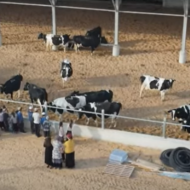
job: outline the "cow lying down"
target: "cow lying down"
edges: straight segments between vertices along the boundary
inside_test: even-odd
[[[165,98],[165,94],[168,90],[172,88],[173,84],[173,82],[176,80],[172,79],[168,79],[160,78],[148,75],[142,75],[140,78],[141,83],[140,96],[141,97],[142,97],[142,93],[144,89],[147,90],[155,90],[160,91],[161,97],[162,102]]]
[[[122,107],[122,104],[117,102],[106,102],[102,103],[90,103],[83,107],[84,108],[79,109],[79,111],[83,111],[92,112],[94,113],[89,113],[79,112],[79,119],[81,119],[83,115],[85,115],[87,119],[87,120],[86,124],[88,125],[91,117],[93,119],[96,125],[97,127],[98,125],[97,117],[101,118],[101,114],[102,110],[104,110],[104,114],[108,114],[111,116],[104,116],[105,119],[110,118],[111,118],[111,123],[110,127],[112,127],[113,123],[115,128],[117,125],[116,118],[120,111]]]

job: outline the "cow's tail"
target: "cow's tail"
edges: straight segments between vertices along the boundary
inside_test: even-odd
[[[141,84],[144,82],[145,78],[145,76],[140,76],[140,80]]]

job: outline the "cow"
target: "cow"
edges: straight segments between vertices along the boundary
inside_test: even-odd
[[[102,37],[102,30],[100,26],[98,26],[92,29],[87,31],[85,35],[86,36],[91,36]]]
[[[101,103],[106,101],[111,102],[112,102],[113,95],[113,91],[109,90],[102,90],[98,91],[93,91],[81,93],[78,92],[80,91],[75,91],[70,94],[70,96],[84,96],[86,97],[86,101],[87,105],[89,103],[97,102],[95,103]]]
[[[66,81],[72,76],[73,72],[72,66],[70,61],[66,59],[62,61],[61,64],[60,74],[62,78],[63,83],[63,85],[65,81]]]
[[[77,52],[79,51],[79,47],[83,47],[87,48],[90,47],[91,49],[91,55],[92,55],[95,49],[100,45],[101,41],[101,37],[93,36],[88,36],[76,35],[75,37],[74,35],[72,40],[74,41],[75,47],[75,51]]]
[[[29,93],[30,99],[33,105],[34,101],[38,103],[40,107],[41,111],[42,112],[43,112],[43,108],[42,105],[46,102],[48,101],[48,95],[45,88],[42,88],[34,84],[33,84],[26,82],[25,86],[24,87],[24,91],[29,91]]]
[[[91,117],[94,121],[97,127],[98,127],[98,124],[97,117],[101,118],[101,111],[104,110],[104,114],[109,114],[109,116],[105,115],[104,116],[105,119],[110,118],[111,118],[111,122],[110,129],[113,124],[114,124],[114,128],[115,126],[116,128],[117,124],[116,118],[120,111],[122,107],[122,104],[118,102],[106,102],[102,103],[90,103],[85,106],[84,107],[79,109],[79,113],[79,119],[81,119],[84,114],[87,118],[86,125],[88,125]],[[88,112],[94,112],[92,113],[85,113],[85,111]],[[80,111],[84,111],[82,112],[80,112]]]
[[[51,102],[50,102],[45,105],[44,106],[44,112],[47,112],[49,110],[53,112],[54,113],[59,115],[60,121],[62,118],[62,114],[66,112],[73,114],[79,113],[78,112],[76,112],[76,110],[85,106],[86,104],[86,100],[84,96],[68,96],[66,97],[61,97],[56,99]],[[78,116],[79,118],[79,115]]]
[[[68,47],[70,40],[71,42],[70,35],[66,34],[62,35],[56,35],[52,37],[52,43],[54,46],[61,47],[64,49],[64,53],[65,52],[67,47]]]
[[[55,35],[51,34],[47,34],[41,33],[38,35],[38,39],[43,39],[45,44],[46,44],[46,50],[50,49],[53,45],[52,41],[52,37]]]
[[[13,76],[3,84],[0,85],[0,92],[5,94],[7,97],[9,93],[11,95],[11,99],[13,99],[13,92],[18,92],[18,98],[20,98],[20,92],[21,84],[23,80],[23,76],[20,74]]]
[[[147,90],[156,90],[160,91],[161,96],[161,100],[164,101],[165,97],[165,95],[166,91],[167,91],[172,88],[173,84],[173,81],[174,83],[175,79],[168,79],[160,78],[148,75],[144,75],[140,76],[141,87],[140,90],[140,98],[142,97],[142,93],[144,89]]]
[[[181,126],[182,130],[183,131],[184,131],[188,133],[190,133],[190,115],[188,118],[183,120],[182,123],[182,128]]]
[[[184,120],[187,120],[188,117],[190,117],[190,104],[186,104],[188,105],[184,105],[174,109],[172,109],[168,111],[167,112],[167,113],[171,113],[171,117],[174,122],[176,119],[177,118],[180,123]]]

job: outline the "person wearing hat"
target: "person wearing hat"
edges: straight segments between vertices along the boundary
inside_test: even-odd
[[[33,112],[33,106],[29,106],[28,113],[28,118],[30,122],[31,133],[33,134],[34,133],[34,129],[33,116],[32,118]]]
[[[19,131],[25,133],[24,126],[24,124],[22,112],[22,107],[18,107],[17,110],[17,120]]]
[[[40,124],[42,129],[43,129],[43,124],[46,119],[46,113],[44,112],[42,112],[42,116],[40,120]]]
[[[35,131],[36,136],[38,137],[42,136],[40,134],[40,115],[38,111],[38,108],[34,108],[34,112],[32,116],[33,118],[34,125]]]
[[[71,168],[75,167],[75,158],[74,145],[74,141],[71,134],[70,133],[66,135],[66,141],[64,142],[64,146],[65,158],[66,156],[65,161],[65,165],[67,168]]]
[[[45,120],[42,125],[43,130],[44,134],[44,137],[50,137],[50,132],[51,122],[49,121],[49,117],[47,116],[46,115]]]

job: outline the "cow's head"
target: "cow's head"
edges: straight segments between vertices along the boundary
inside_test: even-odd
[[[188,115],[185,111],[183,107],[175,109],[172,110],[170,110],[167,112],[172,114],[171,115],[173,121],[177,119],[175,118],[177,118],[180,124],[183,120],[184,119],[188,117]]]
[[[79,102],[79,98],[75,97],[71,97],[73,96],[69,97],[66,97],[65,100],[75,108],[76,106]]]
[[[170,84],[170,88],[172,88],[173,84],[176,80],[174,79],[169,79]]]
[[[79,91],[74,91],[68,96],[74,96],[79,95]]]
[[[108,42],[106,38],[105,37],[104,35],[102,38],[101,36],[101,43],[104,44],[108,44]]]
[[[70,35],[66,34],[64,34],[63,36],[62,34],[63,40],[63,44],[67,44],[71,39],[70,40]]]
[[[172,109],[172,110],[167,111],[167,113],[171,113],[171,117],[173,121],[174,121],[176,117],[175,118],[176,113],[176,109]]]
[[[38,39],[44,39],[45,38],[45,34],[41,33],[38,35]]]
[[[30,84],[27,82],[26,81],[26,85],[25,83],[23,90],[25,91],[28,91],[29,89]]]
[[[0,93],[2,94],[4,91],[4,85],[2,84],[0,84]]]

